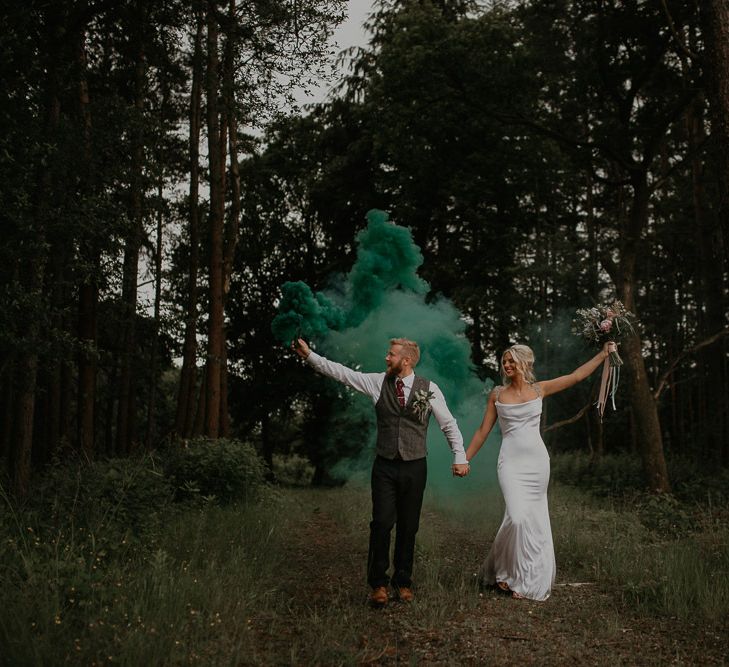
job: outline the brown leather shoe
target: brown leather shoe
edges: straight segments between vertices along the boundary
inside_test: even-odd
[[[380,606],[384,606],[388,601],[388,597],[387,588],[384,586],[378,586],[373,589],[370,594],[370,601],[373,605]]]
[[[411,602],[414,598],[414,594],[411,588],[407,587],[397,587],[397,595],[399,599],[404,602]]]

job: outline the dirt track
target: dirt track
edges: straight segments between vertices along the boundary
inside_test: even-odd
[[[682,665],[728,664],[729,641],[725,633],[674,619],[642,616],[622,603],[619,595],[589,582],[570,582],[569,572],[560,572],[552,597],[544,603],[516,600],[494,591],[479,592],[472,575],[461,566],[465,554],[479,553],[483,548],[467,530],[442,529],[443,517],[431,509],[424,512],[423,521],[434,535],[444,535],[442,542],[416,554],[416,573],[420,581],[415,602],[409,605],[393,601],[381,610],[368,607],[364,575],[366,552],[366,523],[342,523],[342,512],[324,509],[335,506],[342,491],[332,490],[325,495],[301,493],[296,501],[304,519],[291,526],[288,536],[285,561],[289,564],[281,576],[282,611],[274,616],[260,615],[249,620],[260,650],[251,656],[251,664],[334,664],[537,665]]]

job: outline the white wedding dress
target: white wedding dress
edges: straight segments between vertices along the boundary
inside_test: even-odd
[[[542,396],[524,403],[512,404],[499,403],[497,392],[496,407],[502,435],[502,443],[497,467],[499,480],[506,506],[504,518],[482,568],[481,577],[484,584],[506,583],[511,590],[529,599],[541,601],[548,599],[555,578],[556,566],[548,508],[547,493],[550,471],[549,456],[539,431],[542,406]]]

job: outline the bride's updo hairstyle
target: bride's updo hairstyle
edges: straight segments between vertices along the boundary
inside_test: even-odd
[[[511,379],[505,375],[503,367],[503,359],[506,353],[510,353],[517,367],[521,372],[526,382],[531,384],[535,382],[536,380],[533,370],[534,362],[534,354],[531,348],[525,345],[515,344],[506,349],[502,354],[501,374],[503,385],[507,386],[511,383]]]

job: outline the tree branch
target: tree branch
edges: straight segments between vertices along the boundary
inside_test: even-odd
[[[550,431],[555,430],[575,422],[582,418],[587,411],[593,404],[591,399],[587,404],[580,409],[575,415],[570,418],[556,422],[547,427],[543,429],[542,433],[546,433]]]
[[[667,385],[668,379],[678,364],[686,358],[701,349],[710,345],[729,334],[729,327],[722,330],[698,343],[692,347],[685,350],[680,354],[670,363],[668,367],[660,377],[652,396],[657,400]]]
[[[661,4],[673,37],[681,54],[690,61],[697,61],[697,55],[693,53],[685,43],[683,38],[678,31],[672,16],[667,5],[666,0],[661,0]]]

